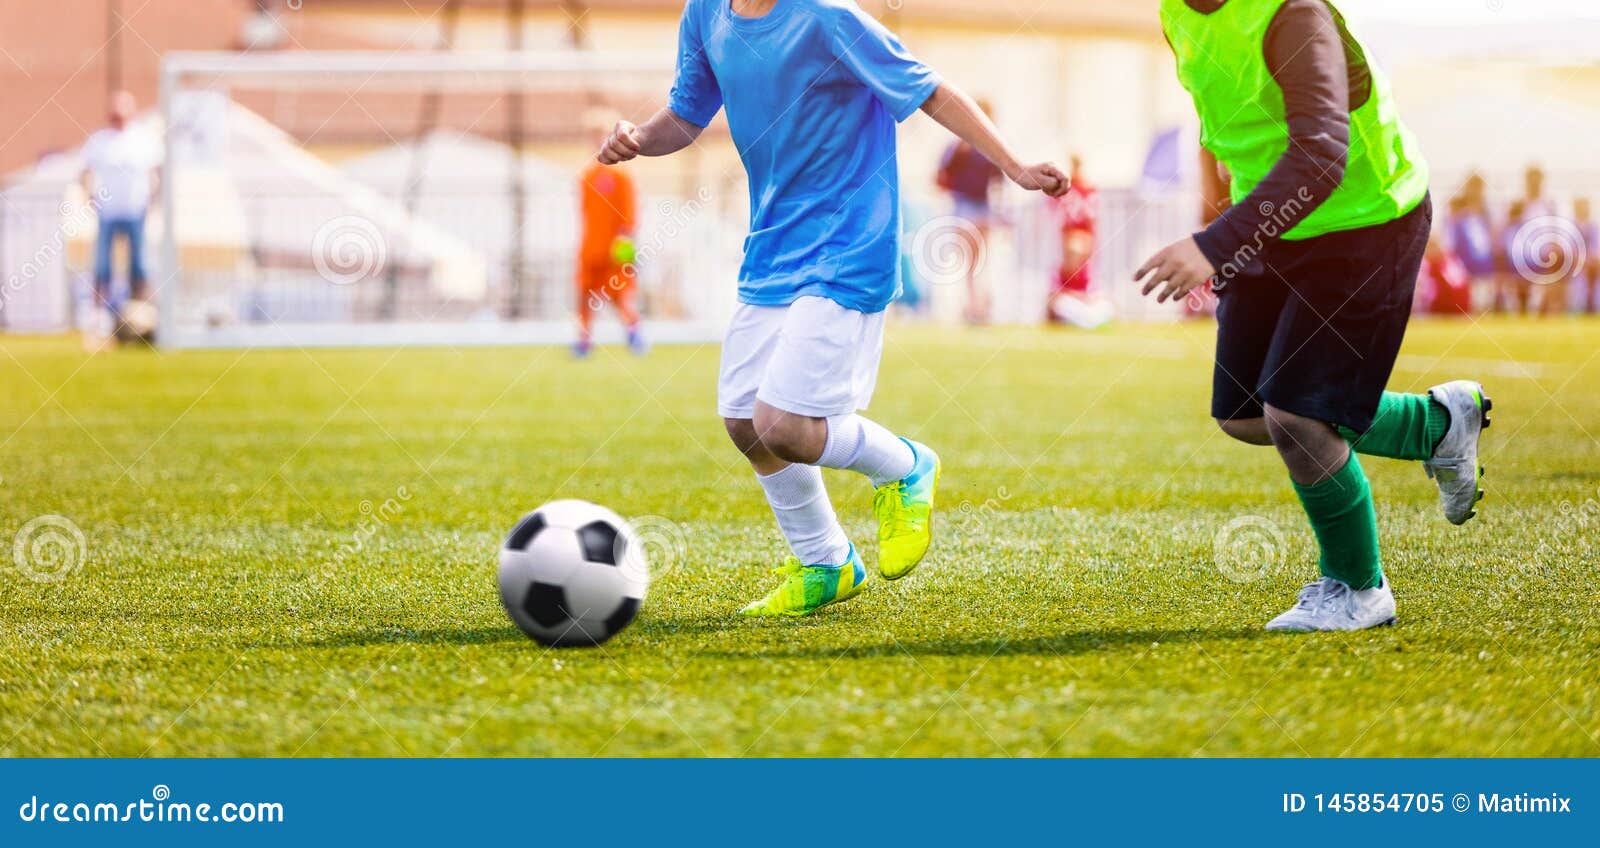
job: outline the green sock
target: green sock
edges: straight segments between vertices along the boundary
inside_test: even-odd
[[[1365,433],[1359,433],[1342,426],[1337,429],[1358,453],[1407,460],[1426,460],[1431,458],[1438,443],[1443,437],[1449,425],[1449,412],[1427,394],[1411,394],[1384,392],[1372,425]]]
[[[1383,580],[1375,515],[1370,487],[1356,456],[1352,451],[1346,464],[1328,479],[1310,486],[1294,485],[1319,544],[1321,554],[1319,564],[1322,575],[1340,580],[1358,590],[1377,586]]]

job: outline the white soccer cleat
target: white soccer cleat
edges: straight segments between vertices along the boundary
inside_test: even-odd
[[[1432,458],[1423,462],[1426,473],[1437,483],[1445,516],[1452,524],[1461,525],[1474,516],[1476,504],[1485,494],[1478,484],[1484,470],[1477,460],[1481,431],[1491,423],[1488,414],[1494,404],[1484,393],[1480,383],[1459,379],[1429,389],[1430,396],[1447,409],[1450,415],[1450,423]]]
[[[1305,632],[1360,630],[1394,623],[1396,619],[1396,605],[1389,582],[1386,577],[1378,587],[1357,591],[1344,583],[1331,577],[1324,577],[1301,588],[1295,606],[1266,624],[1268,630]]]

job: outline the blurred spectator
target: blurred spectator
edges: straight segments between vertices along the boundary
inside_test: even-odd
[[[1542,169],[1534,164],[1526,168],[1524,175],[1524,194],[1522,198],[1525,218],[1529,220],[1558,214],[1556,205],[1544,195],[1545,175]]]
[[[1096,190],[1087,179],[1079,155],[1071,158],[1071,189],[1050,204],[1060,238],[1061,261],[1047,306],[1047,319],[1053,323],[1066,323],[1085,328],[1095,328],[1109,321],[1112,313],[1109,301],[1093,292],[1092,258],[1096,247],[1096,233],[1099,210]]]
[[[1519,242],[1519,232],[1528,223],[1527,206],[1524,200],[1516,200],[1509,206],[1507,218],[1502,227],[1497,244],[1495,312],[1506,312],[1514,309],[1518,314],[1526,314],[1531,296],[1531,281],[1519,271],[1519,266],[1529,267],[1519,253],[1523,247]]]
[[[160,146],[155,138],[130,125],[137,112],[137,102],[131,93],[119,90],[111,99],[107,127],[91,134],[83,149],[84,168],[80,179],[99,217],[94,259],[94,289],[96,304],[105,307],[112,307],[111,288],[114,240],[120,235],[126,240],[129,259],[130,297],[134,300],[144,300],[146,277],[143,259],[143,237],[146,215],[159,178]]]
[[[1582,197],[1574,201],[1574,223],[1582,241],[1580,268],[1569,293],[1571,311],[1592,314],[1600,309],[1600,223],[1593,219],[1590,198]]]
[[[1474,173],[1468,177],[1460,191],[1449,202],[1449,213],[1446,221],[1445,246],[1459,261],[1470,278],[1475,307],[1481,310],[1488,307],[1495,297],[1495,250],[1493,228],[1488,210],[1485,181],[1481,175]]]
[[[946,150],[937,173],[936,181],[939,187],[951,195],[954,216],[965,221],[971,227],[963,227],[967,238],[975,240],[963,253],[962,258],[966,265],[964,276],[967,293],[965,316],[968,323],[987,323],[990,312],[989,296],[977,278],[977,270],[987,245],[988,232],[993,221],[990,197],[993,188],[1003,176],[999,168],[965,142],[956,141]],[[988,100],[979,100],[978,104],[985,114],[993,116]]]
[[[1446,245],[1445,240],[1436,234],[1429,238],[1417,286],[1415,307],[1418,312],[1449,315],[1472,314],[1472,277],[1463,263]]]

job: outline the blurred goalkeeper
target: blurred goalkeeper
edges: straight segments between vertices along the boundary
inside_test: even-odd
[[[581,231],[577,264],[577,307],[579,334],[573,351],[578,358],[587,357],[592,347],[592,323],[595,310],[608,303],[614,306],[627,329],[629,346],[637,355],[646,352],[647,346],[640,329],[640,318],[635,306],[636,278],[635,258],[636,196],[633,179],[621,169],[591,160],[579,179]],[[586,121],[597,145],[607,138],[616,116],[596,111]]]

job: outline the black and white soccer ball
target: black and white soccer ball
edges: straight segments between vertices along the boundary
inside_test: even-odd
[[[154,343],[158,320],[157,307],[147,300],[127,300],[116,312],[114,318],[114,335],[118,342],[125,344],[141,343],[150,345]]]
[[[511,619],[523,632],[542,644],[553,647],[598,645],[624,629],[637,616],[648,586],[648,570],[643,547],[630,524],[609,509],[582,500],[560,500],[543,505],[521,519],[505,540],[499,555],[498,579],[503,604]]]

